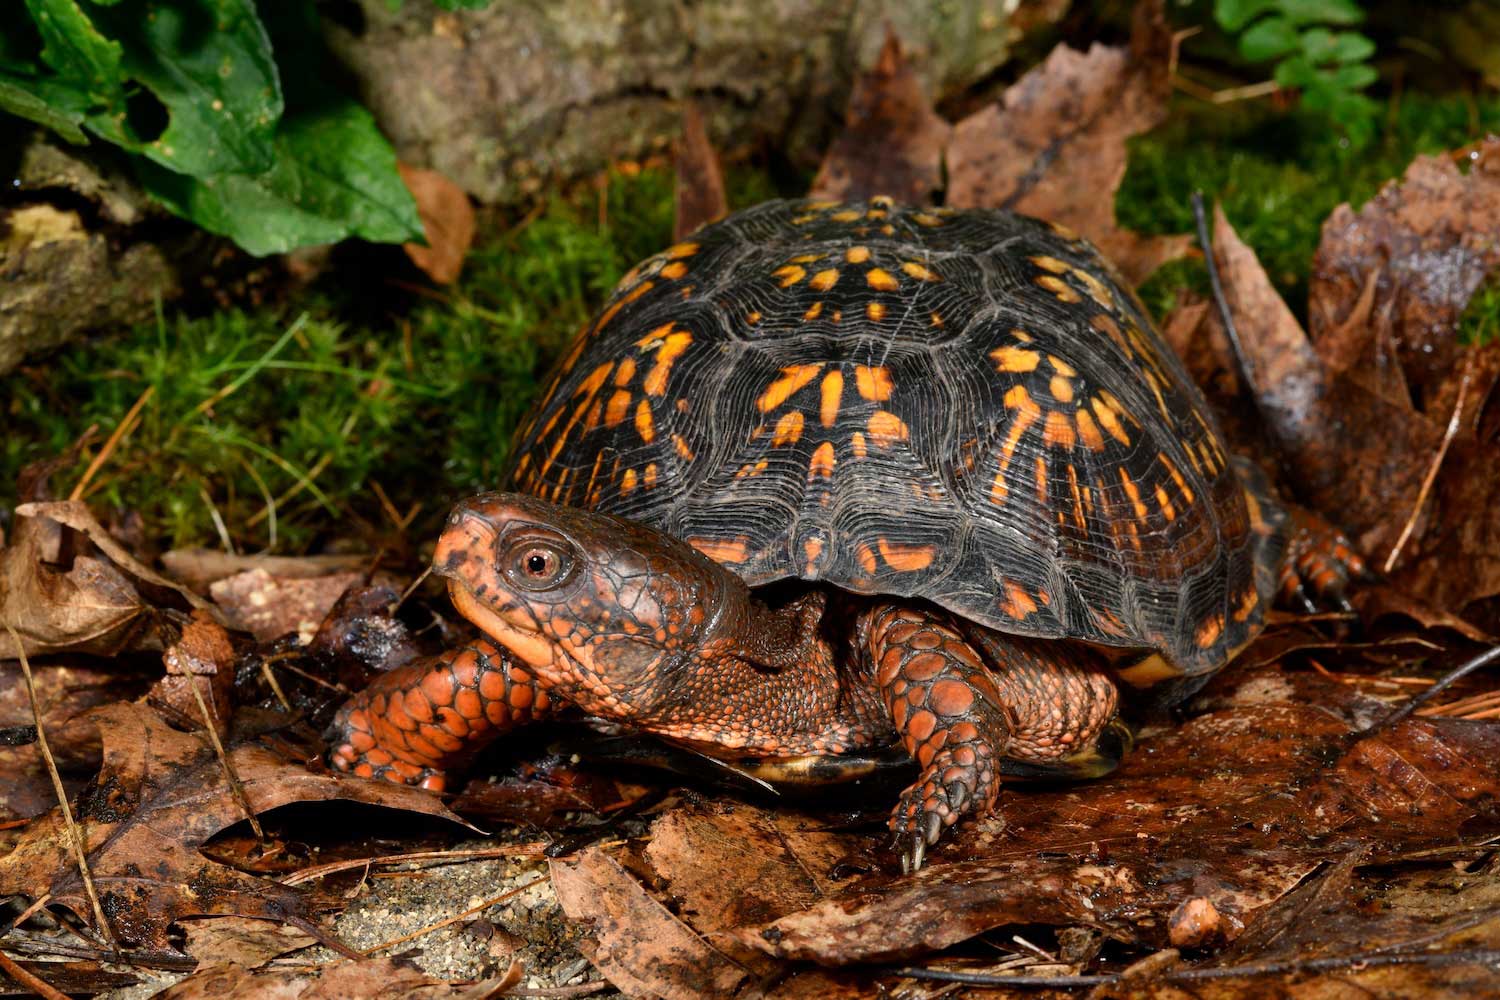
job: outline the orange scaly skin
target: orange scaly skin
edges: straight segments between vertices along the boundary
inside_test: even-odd
[[[344,706],[337,721],[333,765],[358,774],[442,788],[444,770],[461,765],[498,733],[554,709],[558,700],[712,754],[832,755],[901,741],[923,770],[902,796],[889,823],[911,868],[920,865],[926,847],[962,816],[991,809],[998,795],[1002,756],[1037,763],[1061,762],[1090,747],[1117,713],[1116,688],[1104,667],[1080,647],[1059,653],[1052,643],[1002,635],[926,607],[810,592],[776,609],[759,602],[738,577],[681,542],[619,519],[562,508],[528,497],[490,493],[459,506],[439,543],[435,561],[461,609],[504,650],[484,642],[386,674]],[[547,578],[540,587],[527,574],[533,560]]]

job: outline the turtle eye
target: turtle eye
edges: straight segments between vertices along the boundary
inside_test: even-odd
[[[555,588],[571,575],[575,561],[569,549],[550,541],[532,538],[518,540],[510,549],[503,564],[507,576],[515,586],[528,590],[546,590]]]

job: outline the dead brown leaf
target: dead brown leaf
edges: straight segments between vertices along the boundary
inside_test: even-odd
[[[476,232],[475,213],[466,193],[444,175],[436,171],[413,167],[397,162],[401,177],[416,202],[427,245],[409,242],[402,247],[414,264],[438,284],[450,284],[457,279]]]
[[[353,962],[337,962],[320,967],[315,971],[251,970],[235,964],[221,963],[206,966],[156,996],[160,1000],[345,1000],[352,997],[371,1000],[472,1000],[503,995],[506,977],[480,982],[444,982],[394,959],[379,958]]]
[[[111,669],[111,664],[77,657],[32,664],[42,725],[46,731],[55,760],[70,794],[97,771],[102,756],[96,725],[82,718],[88,709],[111,701],[132,699],[144,693],[152,678],[135,668]],[[20,669],[10,666],[0,667],[0,727],[15,739],[0,748],[0,820],[27,818],[43,813],[56,804],[56,796],[30,729],[36,722]]]
[[[941,184],[943,150],[953,129],[933,110],[924,86],[903,54],[901,43],[893,31],[889,31],[875,66],[856,80],[849,102],[844,129],[828,148],[810,192],[810,197],[840,200],[863,200],[880,194],[915,204],[928,203]]]
[[[551,879],[559,900],[569,919],[584,923],[592,940],[579,941],[580,949],[604,975],[627,995],[641,997],[730,997],[751,979],[749,971],[718,950],[651,896],[621,864],[601,848],[589,848],[573,859],[551,861]]]
[[[143,598],[136,583],[147,580],[175,590],[175,585],[155,575],[110,538],[81,502],[52,502],[19,505],[9,545],[0,551],[0,659],[17,659],[16,645],[5,625],[14,630],[28,656],[71,651],[107,656],[129,649],[160,649],[163,637],[164,616]],[[203,603],[194,595],[192,607]]]
[[[1149,950],[1169,945],[1172,915],[1186,904],[1215,912],[1214,941],[1232,941],[1312,872],[1354,850],[1392,856],[1419,849],[1450,848],[1458,837],[1476,843],[1500,831],[1500,811],[1493,802],[1493,759],[1500,750],[1500,724],[1425,718],[1361,740],[1350,733],[1388,711],[1383,704],[1318,675],[1246,670],[1222,681],[1213,711],[1151,737],[1113,776],[1096,783],[1050,788],[1010,787],[1000,817],[974,824],[937,849],[931,864],[913,877],[835,874],[838,857],[869,857],[871,835],[817,830],[822,821],[783,810],[680,808],[661,817],[646,856],[683,919],[711,942],[734,940],[779,958],[838,965],[915,958],[1008,924],[1093,928],[1113,940]],[[761,924],[751,921],[757,906],[773,913],[805,901],[809,904]]]
[[[179,922],[187,938],[186,952],[200,958],[204,966],[227,964],[253,969],[273,958],[314,945],[318,939],[296,928],[267,921],[231,915],[186,919]]]
[[[1069,227],[1090,239],[1118,266],[1131,284],[1138,284],[1165,261],[1184,255],[1190,244],[1189,236],[1144,237],[1119,227],[1114,215],[1114,195],[1126,171],[1126,140],[1159,124],[1166,119],[1170,85],[1167,69],[1171,39],[1160,2],[1137,5],[1130,50],[1094,44],[1085,54],[1062,45],[1008,89],[999,101],[958,122],[947,150],[948,180],[947,205],[957,208],[1007,208]]]
[[[276,577],[264,569],[256,568],[216,582],[210,588],[210,593],[231,626],[251,633],[258,641],[267,642],[290,633],[299,635],[304,641],[309,640],[345,591],[365,581],[365,574],[358,572],[342,572],[314,577]]]
[[[167,928],[176,919],[197,915],[230,913],[289,923],[311,932],[303,896],[290,888],[211,862],[198,851],[209,838],[245,817],[206,739],[172,729],[152,710],[140,704],[114,704],[90,712],[104,739],[104,765],[93,788],[79,797],[78,822],[84,831],[93,878],[117,939],[154,952],[173,952]],[[289,803],[338,799],[392,807],[461,822],[432,795],[404,786],[351,779],[306,766],[318,751],[268,739],[246,741],[226,748],[250,808],[257,814]],[[35,900],[44,895],[87,921],[90,912],[59,809],[28,823],[11,854],[0,860],[0,894],[19,894]]]
[[[180,636],[162,653],[166,672],[153,688],[150,697],[153,703],[165,706],[180,719],[192,720],[197,725],[211,723],[220,737],[227,735],[233,709],[231,694],[238,657],[225,627],[197,612],[193,620],[184,625]],[[206,721],[199,706],[199,697],[211,716]],[[188,685],[197,685],[198,693],[196,697]]]
[[[1500,375],[1500,345],[1466,346],[1458,343],[1458,321],[1472,294],[1500,263],[1500,138],[1492,137],[1465,151],[1466,173],[1449,157],[1421,157],[1356,213],[1344,204],[1326,220],[1314,267],[1309,301],[1313,343],[1330,368],[1389,400],[1407,422],[1420,418],[1450,442],[1445,454],[1435,447],[1409,457],[1432,486],[1421,498],[1402,495],[1377,526],[1382,547],[1374,552],[1383,559],[1408,525],[1412,528],[1396,563],[1398,584],[1442,610],[1460,614],[1469,603],[1500,593],[1500,464],[1493,460],[1500,446],[1500,408],[1493,404]]]
[[[1314,347],[1335,372],[1355,367],[1358,376],[1375,384],[1405,387],[1420,410],[1442,383],[1455,377],[1463,350],[1456,337],[1459,317],[1476,289],[1500,262],[1500,244],[1494,237],[1500,230],[1500,137],[1490,137],[1468,153],[1466,174],[1449,156],[1422,156],[1413,161],[1399,181],[1391,181],[1356,213],[1347,203],[1337,207],[1324,223],[1310,281],[1310,326]],[[1446,412],[1427,413],[1438,420],[1446,419]]]
[[[1244,346],[1254,393],[1267,426],[1278,444],[1298,498],[1328,516],[1353,535],[1362,550],[1377,558],[1393,544],[1401,529],[1401,519],[1414,508],[1426,469],[1441,439],[1443,431],[1416,412],[1381,395],[1352,378],[1330,373],[1261,267],[1252,250],[1241,241],[1219,208],[1215,210],[1214,251],[1224,284],[1225,297]]]
[[[682,111],[682,133],[676,148],[674,197],[675,201],[674,238],[679,241],[702,226],[728,215],[728,202],[719,160],[707,133],[702,115],[696,103],[690,100],[684,103]]]
[[[341,554],[298,556],[280,556],[265,554],[234,554],[215,549],[189,548],[172,550],[163,554],[160,560],[169,576],[198,593],[207,594],[212,583],[244,572],[260,569],[276,578],[299,579],[324,576],[339,572],[352,572],[362,570],[373,564],[370,554]]]

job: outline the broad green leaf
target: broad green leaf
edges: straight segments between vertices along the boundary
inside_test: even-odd
[[[436,0],[437,6],[447,10],[468,9],[478,10],[488,6],[493,0]]]
[[[1283,60],[1276,66],[1273,76],[1276,83],[1283,88],[1292,89],[1301,89],[1318,84],[1320,78],[1317,68],[1303,56],[1298,55]]]
[[[1325,28],[1311,28],[1301,35],[1301,48],[1304,55],[1315,64],[1338,63],[1358,63],[1367,60],[1375,51],[1375,44],[1364,35],[1353,32],[1332,32]]]
[[[89,126],[104,137],[176,171],[202,177],[223,173],[259,173],[271,167],[274,156],[273,136],[284,105],[270,43],[251,0],[149,0],[96,9],[95,19],[103,32],[118,40],[122,48],[121,72],[144,91],[136,100],[155,98],[165,112],[166,125],[159,135],[139,135],[122,104],[89,119]]]
[[[1365,15],[1360,5],[1352,0],[1277,0],[1276,7],[1281,14],[1295,24],[1353,24],[1361,22]]]
[[[84,90],[100,105],[106,105],[121,98],[123,80],[121,69],[122,50],[120,45],[102,34],[74,0],[25,0],[36,27],[43,40],[42,58],[61,78],[62,83]]]
[[[1237,33],[1252,20],[1262,14],[1277,9],[1278,5],[1277,0],[1215,0],[1214,9],[1214,17],[1221,28],[1231,33]]]
[[[80,128],[88,101],[87,95],[56,84],[39,82],[34,79],[0,75],[0,110],[11,113],[51,129],[70,142],[83,145],[88,139]]]
[[[231,174],[200,180],[141,163],[140,176],[150,192],[177,213],[214,232],[230,237],[247,251],[260,255],[282,252],[301,246],[333,242],[352,235],[379,242],[397,242],[419,238],[422,232],[414,201],[397,174],[394,154],[365,109],[349,101],[334,101],[328,106],[283,120],[275,142],[276,162],[271,169],[257,175]]]
[[[1360,91],[1374,83],[1378,78],[1378,74],[1375,68],[1368,64],[1361,63],[1340,66],[1332,71],[1332,85],[1338,89],[1350,92]]]
[[[1299,39],[1296,30],[1288,20],[1280,17],[1270,17],[1257,22],[1241,35],[1239,46],[1241,54],[1251,62],[1264,62],[1297,50],[1299,46]]]

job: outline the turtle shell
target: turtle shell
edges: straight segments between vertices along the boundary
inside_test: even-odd
[[[517,438],[511,486],[550,500],[636,519],[681,537],[756,585],[786,578],[823,581],[853,592],[921,597],[1001,632],[1155,650],[1181,675],[1216,669],[1260,627],[1263,602],[1246,496],[1203,399],[1132,293],[1091,245],[1063,228],[1009,212],[907,208],[878,198],[864,203],[768,202],[709,226],[632,269],[566,354]]]

